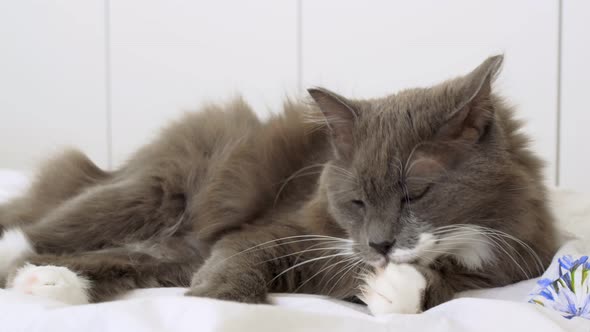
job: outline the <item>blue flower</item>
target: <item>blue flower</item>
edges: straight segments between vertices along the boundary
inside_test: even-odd
[[[554,300],[554,298],[552,294],[549,290],[545,289],[541,290],[538,294],[544,297],[549,300]]]
[[[536,291],[532,293],[529,302],[553,309],[557,311],[566,318],[582,317],[590,320],[590,278],[588,278],[590,271],[590,262],[587,255],[576,259],[569,255],[558,258],[559,268],[559,276],[555,279],[544,278],[537,281],[537,287]]]
[[[555,302],[553,308],[564,313],[564,317],[570,319],[574,317],[578,316],[590,319],[590,305],[589,307],[590,300],[587,295],[581,302],[575,294],[567,288],[563,288],[559,293],[559,298]]]
[[[542,278],[537,281],[537,285],[543,287],[543,288],[548,286],[552,284],[555,281],[548,278]]]
[[[560,276],[566,273],[562,271],[568,271],[575,270],[578,266],[587,262],[588,260],[588,256],[583,256],[576,260],[575,261],[571,255],[565,255],[558,259]]]

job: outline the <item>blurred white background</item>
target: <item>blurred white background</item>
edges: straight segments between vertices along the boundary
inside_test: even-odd
[[[590,2],[586,0],[451,0],[445,1],[281,0],[217,1],[145,0],[0,0],[0,168],[30,170],[42,159],[66,146],[75,146],[83,150],[102,167],[117,167],[130,153],[156,135],[158,128],[184,111],[195,110],[201,103],[220,101],[242,94],[262,116],[279,111],[284,97],[301,98],[308,86],[322,85],[351,97],[377,97],[407,87],[428,85],[467,72],[491,54],[505,53],[505,67],[495,87],[518,107],[520,117],[527,121],[526,131],[534,138],[534,147],[548,163],[548,183],[590,192],[589,153],[590,132],[585,123],[590,117],[585,99],[590,88]]]

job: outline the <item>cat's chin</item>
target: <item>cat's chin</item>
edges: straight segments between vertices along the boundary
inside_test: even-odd
[[[366,263],[378,269],[384,269],[387,265],[389,262],[388,258],[383,256],[376,259],[370,260],[366,260]]]
[[[417,259],[414,255],[405,255],[397,256],[393,255],[389,257],[390,262],[396,264],[408,264],[415,263]]]

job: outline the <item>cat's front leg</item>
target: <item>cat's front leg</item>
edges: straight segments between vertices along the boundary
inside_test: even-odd
[[[204,297],[246,303],[266,303],[268,292],[264,272],[233,262],[233,264],[220,262],[218,267],[215,263],[207,264],[200,269],[193,277],[190,288],[186,295],[191,296]]]
[[[213,246],[211,255],[194,275],[192,281],[190,290],[185,295],[249,303],[265,303],[271,286],[273,291],[288,291],[288,289],[277,289],[273,279],[278,273],[288,267],[290,254],[301,249],[301,244],[305,238],[302,232],[290,226],[271,225],[230,234],[220,240]]]
[[[471,278],[455,270],[451,275],[445,274],[425,266],[410,264],[397,264],[389,263],[385,269],[378,269],[373,273],[367,275],[361,288],[362,292],[360,297],[367,305],[370,311],[375,315],[394,313],[415,314],[452,299],[456,291],[475,287],[475,283],[469,284],[468,280],[475,280],[473,276]]]
[[[382,269],[376,269],[373,273],[369,274],[365,277],[365,284],[361,287],[362,293],[361,298],[367,305],[370,311],[375,315],[379,315],[393,313],[413,314],[421,312],[423,307],[425,291],[427,286],[427,281],[423,273],[417,269],[414,265],[406,264],[395,264],[391,263]]]

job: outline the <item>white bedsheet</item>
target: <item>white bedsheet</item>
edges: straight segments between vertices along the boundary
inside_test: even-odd
[[[0,289],[0,331],[209,331],[404,331],[590,331],[590,321],[582,318],[567,320],[551,310],[527,303],[527,295],[534,288],[535,279],[501,288],[468,292],[461,294],[454,300],[417,315],[392,315],[373,317],[367,314],[365,307],[317,296],[285,294],[272,295],[273,305],[251,305],[182,296],[184,289],[178,288],[137,290],[126,295],[120,300],[105,303],[75,306],[67,306],[44,299]],[[566,243],[558,255],[567,253],[573,255],[590,254],[590,197],[573,193],[555,191],[553,200],[561,227],[578,237]],[[26,188],[27,178],[18,172],[0,170],[0,200],[4,200]]]

